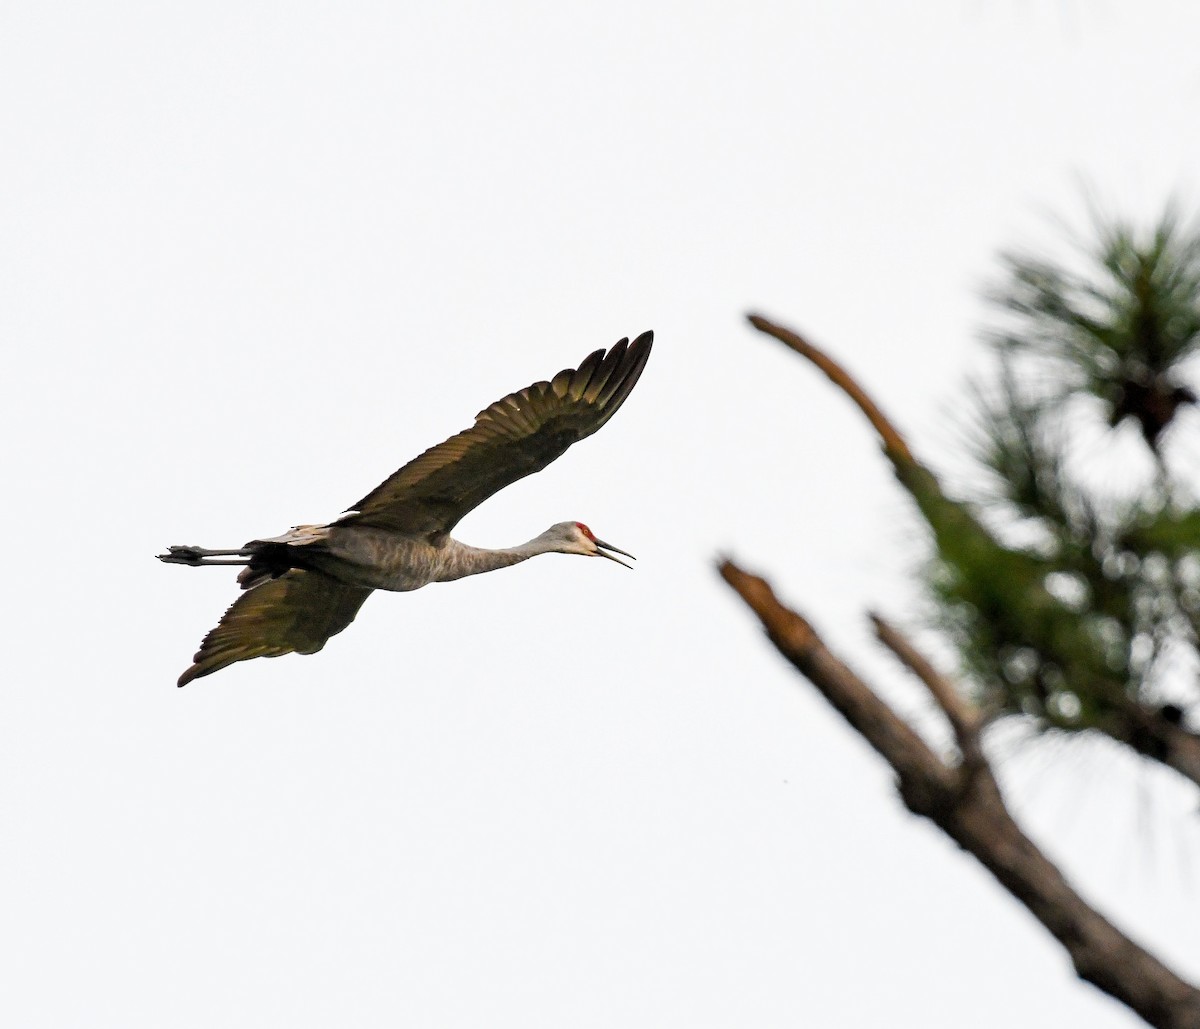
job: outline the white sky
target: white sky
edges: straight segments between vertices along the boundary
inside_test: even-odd
[[[863,611],[911,614],[912,520],[861,420],[809,369],[741,320],[753,308],[801,327],[855,369],[926,457],[950,460],[947,420],[978,357],[979,287],[1000,247],[1027,239],[1044,211],[1079,212],[1080,177],[1120,210],[1152,214],[1173,190],[1195,201],[1200,180],[1200,7],[1190,3],[658,4],[10,3],[0,14],[0,409],[7,501],[5,710],[0,729],[0,1019],[20,1027],[400,1026],[1130,1026],[1134,1018],[1073,978],[1060,950],[972,861],[900,809],[887,770],[779,660],[712,570],[718,551],[763,571],[911,715],[925,702],[868,640]],[[571,517],[640,557],[636,572],[559,556],[411,595],[380,595],[317,657],[248,662],[178,691],[173,680],[234,594],[231,573],[163,567],[152,556],[169,543],[224,546],[334,515],[419,451],[464,427],[487,402],[649,327],[658,344],[638,390],[603,432],[466,519],[462,539],[507,546]],[[1021,817],[1100,906],[1193,979],[1200,978],[1195,794],[1105,749],[1032,747],[1005,762]]]

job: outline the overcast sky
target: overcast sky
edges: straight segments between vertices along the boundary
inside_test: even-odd
[[[660,3],[9,3],[0,14],[0,417],[6,502],[4,714],[0,726],[0,1019],[19,1027],[404,1026],[433,1027],[1132,1026],[1126,1011],[1073,979],[1065,957],[1031,918],[937,832],[903,813],[886,768],[781,661],[712,570],[718,552],[763,572],[910,715],[925,701],[869,640],[864,610],[911,618],[915,524],[862,420],[809,367],[743,323],[749,309],[792,323],[845,360],[931,462],[953,462],[949,423],[979,356],[980,289],[1000,247],[1039,238],[1047,212],[1079,215],[1081,180],[1118,211],[1151,216],[1173,192],[1194,203],[1200,187],[1200,8],[1191,3]],[[378,594],[320,655],[246,662],[178,691],[173,682],[236,592],[231,571],[165,567],[152,556],[170,543],[227,546],[335,515],[406,460],[464,426],[490,401],[650,327],[658,342],[637,391],[603,431],[465,519],[457,535],[477,545],[511,545],[569,518],[638,556],[637,570],[561,556],[407,595]],[[1002,768],[1021,819],[1101,908],[1195,981],[1200,975],[1195,793],[1107,748],[1033,745],[1008,752]]]

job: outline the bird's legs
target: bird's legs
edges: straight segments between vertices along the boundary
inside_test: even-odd
[[[167,563],[177,563],[196,567],[214,565],[247,565],[254,551],[246,548],[227,550],[216,550],[190,546],[170,546],[167,553],[158,555],[158,559]]]

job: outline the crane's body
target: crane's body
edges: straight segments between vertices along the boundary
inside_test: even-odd
[[[564,553],[603,557],[625,564],[614,554],[632,555],[600,540],[580,521],[559,522],[524,544],[502,549],[475,548],[449,536],[460,517],[504,486],[544,467],[578,440],[596,431],[622,404],[640,375],[652,347],[653,333],[643,333],[631,345],[623,339],[607,351],[595,351],[580,365],[504,398],[480,412],[474,425],[406,464],[340,518],[330,524],[297,526],[277,537],[252,540],[238,549],[216,550],[173,545],[159,560],[192,566],[241,565],[238,581],[245,592],[206,637],[178,686],[241,660],[292,652],[313,653],[349,624],[373,589],[401,592],[513,565],[543,553]]]
[[[159,560],[195,566],[230,564],[245,567],[238,580],[248,589],[295,568],[326,574],[344,585],[406,593],[434,582],[445,582],[510,566],[544,553],[575,553],[611,557],[600,548],[626,553],[596,539],[582,522],[560,522],[525,544],[499,549],[474,547],[446,535],[437,541],[401,535],[381,529],[336,524],[298,526],[277,537],[251,541],[238,550],[214,551],[175,545]]]

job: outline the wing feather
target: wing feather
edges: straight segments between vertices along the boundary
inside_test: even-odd
[[[576,442],[599,430],[623,403],[641,375],[652,346],[653,334],[647,331],[631,343],[626,339],[588,355],[577,369],[565,369],[548,381],[539,381],[490,405],[477,415],[475,424],[407,463],[349,510],[338,523],[361,525],[416,535],[446,534],[468,512],[502,488],[549,465]]]
[[[267,581],[247,591],[229,608],[216,627],[206,635],[193,659],[194,663],[178,679],[179,686],[240,661],[260,657],[273,657],[292,652],[310,654],[319,651],[330,637],[340,632],[350,624],[372,590],[344,584],[319,572],[293,569],[278,578]]]

